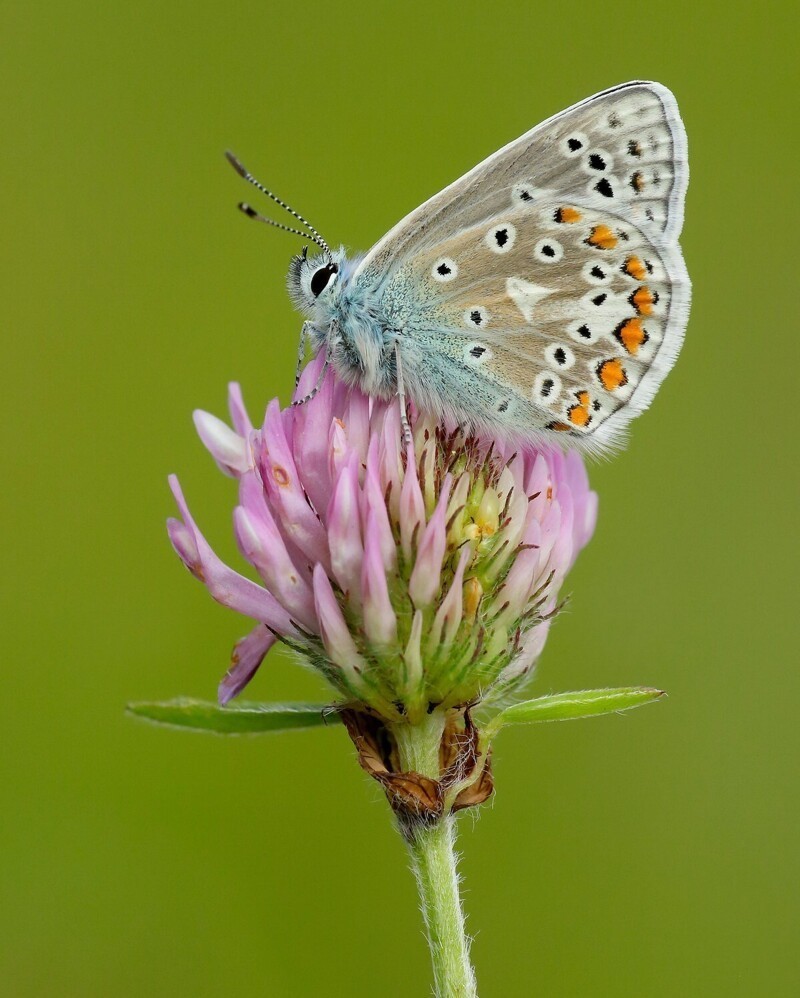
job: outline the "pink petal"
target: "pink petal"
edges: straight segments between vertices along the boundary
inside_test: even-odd
[[[428,641],[428,646],[434,648],[440,644],[450,644],[454,639],[457,633],[463,617],[463,596],[464,574],[467,563],[472,553],[470,547],[465,547],[462,551],[456,571],[447,594],[441,603],[434,618]]]
[[[381,551],[380,529],[374,512],[370,511],[365,534],[364,554],[361,579],[361,590],[365,633],[372,644],[378,646],[387,646],[397,644],[397,621],[389,595],[386,572]]]
[[[174,549],[185,566],[194,576],[204,582],[198,549],[192,531],[188,529],[182,521],[171,517],[167,521],[168,535]]]
[[[242,691],[255,674],[269,649],[273,646],[277,639],[265,626],[260,624],[246,636],[238,641],[234,647],[230,667],[218,686],[218,700],[221,705],[225,705]]]
[[[547,504],[543,515],[540,520],[541,526],[540,557],[542,565],[547,564],[556,541],[559,535],[561,520],[561,510],[559,502],[552,498]]]
[[[583,495],[583,501],[576,510],[576,549],[581,550],[591,539],[595,530],[598,511],[598,494],[591,491]]]
[[[560,511],[560,519],[558,533],[549,558],[549,570],[556,572],[557,585],[560,585],[572,565],[577,554],[574,543],[574,507],[570,487],[563,481],[559,489],[559,497],[558,504]]]
[[[541,520],[547,508],[552,496],[548,494],[552,483],[551,470],[544,453],[538,453],[534,461],[525,488],[528,497],[535,496],[531,501],[530,508],[534,515]]]
[[[396,522],[400,519],[400,498],[403,475],[403,434],[400,419],[399,403],[393,403],[385,409],[380,429],[376,428],[373,432],[380,434],[379,459],[379,477],[382,493],[389,496],[389,517]],[[408,455],[408,461],[413,461],[413,445]]]
[[[253,426],[246,409],[243,400],[240,385],[235,382],[230,382],[228,386],[228,402],[229,410],[234,428],[238,434],[248,440],[253,430]]]
[[[335,483],[347,463],[351,453],[345,430],[344,424],[339,418],[335,418],[330,427],[328,441],[328,465],[331,481]]]
[[[237,477],[249,469],[250,463],[249,449],[246,439],[235,432],[221,420],[209,413],[199,409],[194,411],[193,418],[197,432],[204,445],[211,454],[219,468],[229,477]]]
[[[332,483],[328,460],[328,443],[331,424],[334,418],[332,409],[333,377],[326,377],[317,396],[309,402],[294,408],[294,422],[293,445],[295,460],[304,488],[316,510],[323,511],[327,508],[331,495]],[[297,394],[301,398],[313,389],[316,384],[324,357],[320,355],[308,364],[302,374]]]
[[[234,531],[241,553],[258,571],[272,595],[281,603],[290,615],[312,633],[318,632],[311,587],[290,557],[277,527],[266,508],[258,515],[238,505],[234,511]]]
[[[330,582],[322,566],[318,564],[314,569],[313,584],[316,611],[320,627],[320,633],[327,652],[330,658],[346,675],[351,685],[359,689],[363,684],[361,678],[368,668],[368,664],[360,654],[349,631],[337,601]]]
[[[326,535],[318,517],[307,501],[284,429],[281,413],[277,400],[272,400],[269,405],[262,433],[263,449],[259,455],[259,467],[262,481],[276,517],[285,533],[310,562],[322,561],[328,566]]]
[[[368,396],[357,391],[353,391],[349,394],[347,404],[342,415],[342,422],[347,439],[349,447],[357,452],[361,463],[365,463],[371,439],[370,432],[370,409],[372,402]]]
[[[363,546],[361,534],[361,521],[359,507],[358,456],[353,452],[338,477],[329,509],[327,513],[329,546],[332,574],[345,594],[357,603],[360,599],[361,566],[363,559]]]
[[[540,622],[530,629],[523,638],[522,647],[516,656],[502,672],[498,678],[501,684],[512,679],[518,678],[527,673],[531,672],[542,652],[549,632],[551,620]]]
[[[295,630],[287,613],[269,592],[235,572],[223,563],[214,553],[197,527],[188,509],[176,476],[171,475],[169,482],[186,528],[190,532],[192,542],[197,552],[198,570],[195,574],[204,582],[213,598],[224,605],[269,626],[280,633],[294,634]]]
[[[504,583],[496,595],[495,604],[506,607],[494,618],[500,627],[514,627],[516,621],[529,604],[532,596],[547,577],[550,571],[543,571],[538,550],[528,549],[519,553],[513,563]]]
[[[409,454],[405,473],[401,489],[400,502],[400,513],[399,517],[402,549],[406,562],[410,562],[413,554],[414,538],[418,547],[425,523],[425,504],[417,472],[417,466],[413,458],[413,447]]]
[[[380,470],[379,447],[377,438],[373,437],[368,454],[363,493],[364,497],[365,517],[371,514],[374,519],[374,528],[384,568],[387,573],[394,572],[397,562],[396,544],[392,530],[380,480]]]
[[[452,478],[448,473],[443,481],[439,500],[433,514],[426,527],[420,542],[414,567],[409,582],[409,594],[415,607],[426,607],[432,603],[439,591],[442,566],[446,547],[446,515]]]

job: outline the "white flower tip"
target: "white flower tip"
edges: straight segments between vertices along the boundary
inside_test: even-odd
[[[203,410],[198,409],[193,412],[193,420],[200,439],[222,471],[232,477],[237,477],[247,471],[250,466],[247,441],[219,418]]]

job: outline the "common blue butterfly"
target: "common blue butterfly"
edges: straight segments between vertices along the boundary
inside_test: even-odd
[[[659,83],[631,82],[597,94],[556,115],[498,151],[403,219],[363,257],[332,249],[305,219],[264,188],[229,154],[239,173],[293,214],[307,230],[290,229],[320,246],[320,253],[294,257],[287,280],[291,298],[306,316],[300,348],[304,356],[306,336],[342,379],[381,399],[400,394],[404,416],[406,394],[420,409],[495,437],[529,443],[560,443],[598,454],[620,444],[629,421],[649,404],[679,354],[689,313],[690,284],[679,246],[688,176],[686,135],[673,94]],[[243,203],[240,207],[251,216],[280,227]]]

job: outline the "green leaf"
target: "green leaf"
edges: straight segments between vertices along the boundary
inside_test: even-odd
[[[507,724],[575,719],[630,709],[655,700],[665,695],[664,691],[645,687],[622,688],[579,691],[550,695],[514,704],[503,710],[490,721],[485,731],[490,736]]]
[[[162,725],[227,734],[250,734],[337,724],[341,721],[338,713],[325,704],[293,703],[253,703],[243,702],[223,707],[215,703],[184,698],[169,701],[157,702],[138,702],[127,704],[128,713]]]

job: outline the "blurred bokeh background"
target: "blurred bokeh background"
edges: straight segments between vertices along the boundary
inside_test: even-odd
[[[407,860],[378,788],[362,774],[341,728],[233,741],[152,728],[124,717],[124,702],[184,694],[212,698],[233,642],[249,624],[215,605],[170,552],[162,522],[173,510],[165,475],[178,471],[195,514],[220,553],[237,560],[229,526],[234,484],[220,475],[196,439],[189,414],[197,406],[223,414],[227,380],[239,379],[253,412],[290,390],[299,323],[283,290],[295,238],[246,223],[234,207],[247,191],[221,157],[227,146],[335,241],[363,250],[417,204],[539,120],[596,91],[631,78],[657,78],[676,92],[690,136],[691,179],[683,244],[696,293],[685,350],[650,412],[636,422],[627,452],[590,470],[602,504],[597,535],[570,578],[571,606],[553,629],[534,692],[641,683],[668,689],[669,700],[627,716],[509,731],[496,746],[496,801],[475,823],[463,820],[463,874],[482,996],[788,995],[797,993],[798,835],[797,388],[797,140],[793,3],[635,5],[207,2],[51,3],[2,5],[2,145],[2,659],[4,704],[0,761],[0,994],[12,996],[415,996],[429,993],[428,959]],[[324,697],[317,680],[276,652],[252,684],[252,697],[270,700]]]

